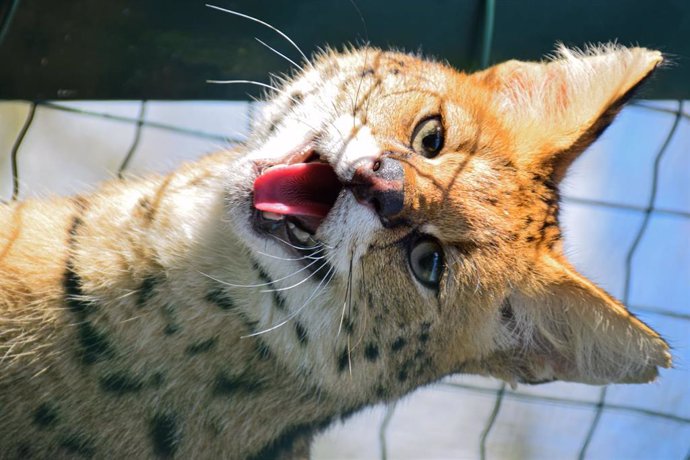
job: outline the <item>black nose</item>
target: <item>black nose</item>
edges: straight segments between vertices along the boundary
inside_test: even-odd
[[[372,207],[381,218],[384,224],[391,218],[402,211],[404,202],[403,188],[404,170],[401,163],[395,159],[384,155],[375,160],[366,162],[356,168],[350,186],[355,198],[361,203]]]

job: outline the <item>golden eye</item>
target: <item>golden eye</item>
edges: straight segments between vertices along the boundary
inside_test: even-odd
[[[408,249],[408,258],[411,269],[416,279],[422,284],[428,288],[438,290],[441,279],[445,266],[443,250],[439,242],[435,239],[429,236],[425,235],[416,240]]]
[[[436,116],[422,120],[418,123],[413,132],[411,143],[413,150],[427,158],[433,158],[440,152],[444,144],[444,131],[442,122],[440,116]]]

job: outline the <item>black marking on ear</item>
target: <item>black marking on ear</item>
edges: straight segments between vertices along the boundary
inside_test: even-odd
[[[264,386],[261,382],[248,379],[245,375],[229,376],[225,372],[220,372],[216,377],[213,386],[213,396],[232,396],[241,393],[249,393],[261,390]]]
[[[302,325],[302,324],[297,321],[296,320],[294,324],[295,326],[295,331],[300,345],[305,346],[308,344],[308,335],[306,330]]]
[[[407,344],[407,340],[404,337],[400,336],[395,340],[391,346],[391,351],[396,352],[402,349]]]
[[[155,415],[150,422],[149,432],[153,445],[154,452],[158,457],[169,458],[174,455],[179,445],[181,438],[180,430],[176,415],[171,412],[163,412]]]
[[[365,348],[364,353],[367,360],[371,362],[374,362],[378,359],[379,355],[379,350],[377,345],[373,343],[368,343]]]
[[[140,307],[145,307],[155,294],[157,286],[161,283],[161,279],[156,276],[151,275],[144,278],[138,290],[137,299],[137,305]]]
[[[96,327],[84,319],[78,326],[78,336],[80,344],[82,348],[82,361],[86,364],[92,364],[98,361],[111,358],[113,355],[113,350],[105,334],[95,328]]]
[[[41,428],[49,428],[55,426],[58,420],[58,414],[57,410],[53,404],[47,403],[43,403],[34,411],[33,418],[33,423]]]
[[[103,375],[99,379],[100,386],[103,391],[121,396],[128,393],[134,393],[140,391],[144,386],[143,382],[138,378],[124,372],[114,372]]]
[[[347,349],[343,349],[343,350],[338,357],[337,362],[337,367],[339,372],[342,372],[349,367],[349,354]]]
[[[70,453],[82,456],[82,457],[91,458],[95,454],[95,449],[92,443],[86,438],[75,433],[70,433],[59,438],[58,442],[60,447]]]
[[[211,350],[216,346],[217,342],[217,338],[213,337],[202,341],[191,344],[186,347],[185,352],[189,355],[196,355],[202,353],[207,352]]]

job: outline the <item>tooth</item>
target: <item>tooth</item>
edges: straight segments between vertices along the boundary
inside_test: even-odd
[[[268,220],[279,221],[284,219],[284,215],[279,214],[271,212],[263,211],[262,214],[263,218],[267,219]]]
[[[305,243],[310,243],[311,235],[307,232],[301,229],[291,222],[288,222],[288,226],[290,231],[300,242]]]

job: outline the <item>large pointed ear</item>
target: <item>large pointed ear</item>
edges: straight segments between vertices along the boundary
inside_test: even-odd
[[[559,181],[572,161],[602,133],[634,91],[653,71],[663,60],[660,52],[641,48],[628,48],[610,44],[590,48],[585,51],[571,50],[561,45],[550,62],[540,63],[509,61],[472,75],[480,85],[484,85],[492,97],[493,105],[509,131],[513,134],[516,160],[529,169],[547,169],[555,183]]]
[[[622,383],[639,383],[652,381],[658,375],[658,367],[670,367],[671,361],[668,345],[658,334],[630,313],[623,305],[578,273],[563,260],[546,255],[540,264],[541,281],[513,291],[505,300],[500,317],[500,330],[496,336],[498,351],[479,364],[477,371],[499,377],[511,382],[536,383],[555,380],[573,381],[593,384]]]

